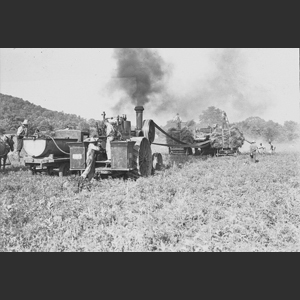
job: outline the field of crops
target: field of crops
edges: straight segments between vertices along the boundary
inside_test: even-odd
[[[300,185],[299,168],[300,154],[295,152],[258,156],[259,163],[249,164],[250,160],[247,154],[234,157],[207,158],[163,155],[165,167],[162,171],[149,178],[141,178],[136,181],[117,179],[110,179],[93,182],[78,193],[69,178],[50,177],[46,175],[30,176],[24,167],[10,166],[4,174],[0,172],[0,251],[176,251],[208,251],[212,252],[225,251],[300,251]]]

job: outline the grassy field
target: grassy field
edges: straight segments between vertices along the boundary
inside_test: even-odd
[[[209,158],[163,155],[165,167],[162,171],[149,178],[141,178],[136,181],[117,179],[110,179],[93,182],[80,192],[74,192],[73,179],[68,178],[50,177],[46,175],[29,175],[26,169],[14,164],[8,167],[5,173],[0,173],[0,251],[182,251],[210,252],[231,251],[300,251],[300,185],[299,168],[300,154],[295,152],[259,156],[259,163],[249,164],[248,156]]]

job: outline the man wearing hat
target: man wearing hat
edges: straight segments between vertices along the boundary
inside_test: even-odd
[[[260,145],[258,148],[258,153],[263,154],[265,153],[265,148],[261,142]]]
[[[88,142],[89,144],[87,152],[87,156],[86,163],[87,165],[85,170],[81,176],[84,179],[88,178],[89,182],[92,178],[93,179],[95,172],[95,160],[96,158],[95,151],[100,151],[100,147],[98,145],[97,147],[98,139],[98,138],[93,137],[85,140],[84,142]]]
[[[274,154],[276,147],[274,147],[274,146],[271,141],[272,140],[269,140],[270,148],[270,152],[268,153],[273,154]]]
[[[24,137],[28,137],[28,120],[25,119],[20,127],[18,128],[16,136],[17,136],[17,149],[18,161],[20,161],[20,153],[23,147],[23,139]]]
[[[182,120],[179,115],[179,113],[177,113],[177,114],[173,119],[173,123],[174,121],[177,125],[177,129],[180,130],[181,130],[181,126]]]
[[[250,161],[256,163],[256,157],[258,148],[256,144],[256,141],[253,140],[250,145]]]

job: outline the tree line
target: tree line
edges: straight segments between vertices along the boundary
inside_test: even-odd
[[[90,119],[88,120],[74,114],[67,114],[67,113],[49,110],[25,100],[8,95],[0,94],[0,134],[11,132],[16,132],[18,128],[26,118],[30,122],[29,130],[29,134],[33,134],[37,128],[41,131],[50,132],[68,127],[71,129],[77,129],[90,132],[91,135],[96,134],[96,123],[101,123],[101,120]],[[283,142],[294,141],[300,138],[300,124],[293,121],[286,121],[283,126],[271,120],[266,121],[259,117],[250,117],[243,121],[230,124],[237,126],[246,138],[253,138],[268,141]],[[182,123],[183,127],[187,127],[191,130],[215,125],[216,124],[222,125],[222,110],[213,106],[211,106],[201,112],[197,121],[193,120],[189,120]],[[176,124],[170,119],[163,128],[165,130],[176,127]]]
[[[290,142],[295,141],[300,138],[300,124],[294,121],[285,121],[283,125],[282,125],[271,120],[267,121],[259,117],[250,117],[243,121],[234,123],[230,123],[230,125],[235,126],[244,134],[245,138],[262,140],[267,142],[270,141],[274,141],[279,143],[284,142]],[[213,125],[217,124],[222,125],[222,110],[213,106],[210,106],[200,114],[197,122],[194,120],[190,120],[181,124],[193,130],[197,128],[206,128]],[[176,124],[170,119],[164,127],[165,131],[173,127],[176,127]]]

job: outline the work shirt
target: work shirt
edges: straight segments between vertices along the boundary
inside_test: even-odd
[[[88,147],[87,156],[88,159],[93,158],[93,156],[95,152],[96,151],[100,151],[100,147],[95,145],[91,143],[90,143]]]
[[[108,123],[106,126],[106,133],[107,137],[114,137],[115,131],[115,130],[112,124]]]
[[[175,122],[179,122],[177,123],[182,122],[182,120],[179,116],[178,114],[177,116],[175,116],[173,120]]]
[[[28,129],[25,127],[22,126],[22,125],[18,128],[17,132],[17,136],[20,140],[21,139],[25,136],[27,137],[28,133]]]

